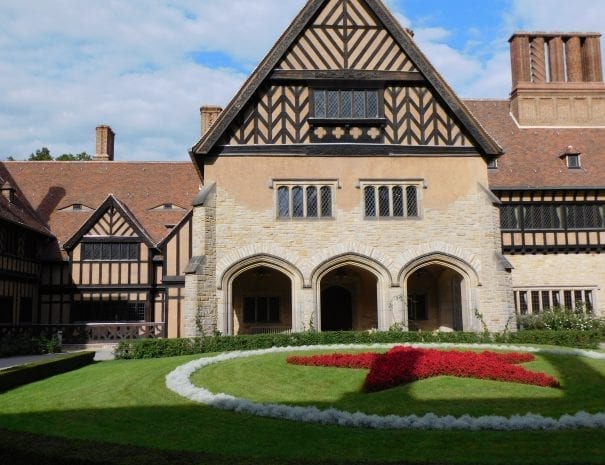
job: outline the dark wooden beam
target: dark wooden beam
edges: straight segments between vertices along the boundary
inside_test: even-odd
[[[289,156],[297,157],[304,156],[310,157],[331,156],[354,157],[381,156],[391,156],[438,157],[463,156],[470,157],[479,156],[477,149],[472,147],[421,146],[405,146],[401,145],[341,143],[342,144],[308,144],[286,145],[249,145],[217,147],[210,155],[217,156]]]
[[[340,81],[345,80],[362,82],[363,81],[388,82],[413,82],[417,83],[426,81],[422,74],[418,72],[388,71],[341,70],[279,70],[275,69],[270,76],[270,79],[274,81]]]

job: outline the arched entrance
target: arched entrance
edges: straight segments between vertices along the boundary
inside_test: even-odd
[[[353,316],[352,297],[351,292],[343,287],[335,285],[322,290],[321,297],[322,319],[322,331],[349,331],[353,329]]]
[[[232,333],[236,335],[289,332],[292,328],[292,279],[279,270],[265,265],[259,265],[247,268],[234,279],[231,287],[232,319]]]
[[[410,330],[432,331],[436,330],[447,331],[461,331],[465,330],[463,311],[468,305],[463,300],[463,295],[466,295],[466,285],[464,276],[452,268],[438,264],[430,264],[418,268],[410,274],[407,280],[407,297],[408,325]]]
[[[347,265],[337,266],[332,268],[320,278],[319,286],[320,290],[320,320],[319,329],[323,331],[356,330],[367,330],[378,327],[378,277],[373,273],[359,266],[348,264]]]

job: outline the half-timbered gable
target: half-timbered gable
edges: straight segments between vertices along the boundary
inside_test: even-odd
[[[350,0],[310,0],[221,114],[213,106],[201,109],[207,130],[191,152],[208,189],[203,201],[194,203],[192,255],[198,259],[185,278],[196,293],[186,299],[185,334],[218,331],[231,334],[300,330],[311,326],[322,330],[387,328],[396,322],[418,329],[473,329],[479,325],[472,309],[484,306],[494,327],[503,327],[513,304],[506,291],[509,274],[500,256],[496,200],[488,190],[486,161],[498,158],[503,152],[454,93],[417,46],[410,31],[404,29],[380,1]]]
[[[169,306],[167,287],[180,289],[185,283],[164,282],[165,269],[181,272],[184,263],[188,263],[190,247],[165,247],[164,240],[175,235],[189,217],[191,200],[199,191],[199,178],[189,163],[128,163],[96,162],[7,162],[0,165],[0,176],[12,180],[19,188],[18,194],[28,200],[33,212],[57,237],[41,250],[39,269],[39,295],[33,303],[33,322],[46,325],[64,325],[68,324],[122,322],[153,323],[155,329],[149,334],[178,334],[178,327],[168,328],[165,323],[170,320],[176,325],[180,317],[169,312],[180,311],[180,304]],[[93,325],[89,331],[96,331],[97,337],[109,337]],[[172,300],[182,299],[182,291],[172,292]],[[70,338],[69,326],[64,326],[65,338]],[[110,337],[120,337],[119,332]]]
[[[420,153],[418,147],[448,148],[460,154],[473,153],[496,158],[502,151],[474,119],[414,43],[411,32],[403,29],[381,2],[368,2],[361,0],[331,0],[309,2],[208,133],[194,148],[193,153],[252,154],[289,151],[308,154],[338,151],[351,154]]]

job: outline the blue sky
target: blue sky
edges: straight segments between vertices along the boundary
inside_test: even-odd
[[[3,0],[0,6],[0,160],[10,155],[22,160],[41,146],[47,146],[55,156],[64,153],[94,152],[94,127],[100,124],[110,124],[116,133],[116,159],[123,161],[160,160],[188,160],[188,150],[199,138],[199,106],[206,104],[226,105],[247,76],[303,6],[303,0]],[[515,30],[602,31],[605,20],[605,0],[384,0],[401,23],[415,31],[415,39],[431,61],[461,97],[484,98],[506,98],[510,90],[510,66],[507,40]]]

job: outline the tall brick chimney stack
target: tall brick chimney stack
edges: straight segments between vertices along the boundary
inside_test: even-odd
[[[114,148],[115,134],[109,126],[101,125],[96,128],[96,152],[92,159],[95,161],[114,161]]]
[[[511,111],[521,126],[550,126],[554,127],[579,126],[605,126],[605,86],[603,79],[600,39],[601,33],[564,33],[520,32],[515,34],[510,38],[512,77]]]
[[[210,128],[215,122],[217,120],[223,109],[218,106],[203,106],[200,108],[201,118],[201,136],[203,137]]]

